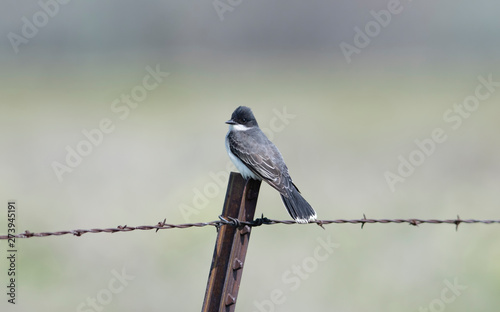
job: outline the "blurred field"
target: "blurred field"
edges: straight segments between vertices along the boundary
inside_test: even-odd
[[[457,127],[443,116],[476,93],[480,75],[500,82],[497,51],[500,44],[492,34],[499,24],[494,9],[476,4],[450,10],[451,2],[412,2],[412,9],[405,10],[348,65],[337,46],[341,41],[352,42],[353,27],[365,25],[371,18],[369,10],[388,7],[386,2],[350,4],[295,3],[282,10],[284,3],[243,3],[221,22],[208,2],[192,10],[188,4],[166,4],[155,0],[139,7],[129,1],[120,15],[110,4],[71,3],[15,55],[7,39],[0,47],[0,148],[0,200],[5,210],[8,200],[16,200],[18,209],[17,230],[36,232],[155,224],[166,217],[168,223],[215,221],[222,210],[229,159],[224,148],[225,122],[238,105],[251,106],[261,127],[267,129],[284,156],[295,183],[322,219],[390,218],[467,219],[499,219],[500,152],[500,88],[493,90]],[[499,225],[461,225],[458,231],[451,225],[364,225],[324,226],[264,226],[253,230],[237,304],[237,311],[491,311],[500,304]],[[216,236],[214,228],[197,229],[153,231],[25,239],[17,241],[18,304],[11,306],[4,295],[0,301],[1,311],[200,311]],[[393,193],[384,176],[388,171],[397,174],[401,156],[406,160],[418,147],[414,140],[428,140],[437,127],[447,136],[403,182],[395,184]],[[52,166],[54,162],[65,164],[67,148],[74,149],[86,139],[82,132],[95,130],[103,119],[110,120],[114,129],[59,181]],[[116,99],[123,110],[122,95],[130,95],[148,73],[147,66],[170,73],[126,115],[112,110]],[[275,219],[289,219],[276,191],[262,185],[256,214]],[[33,15],[37,3],[28,8],[13,4],[1,13],[2,34],[21,30],[20,17]],[[0,256],[0,281],[6,287],[7,259]],[[317,251],[326,240],[336,244],[332,252]],[[6,218],[0,217],[0,234],[5,234]],[[124,283],[116,283],[116,273],[128,276]],[[186,206],[197,211],[186,215]],[[0,249],[8,250],[3,240]]]
[[[206,185],[214,181],[209,174],[224,171],[228,162],[223,143],[226,127],[224,123],[238,104],[252,106],[262,128],[268,127],[276,109],[295,116],[283,130],[274,134],[274,141],[280,147],[295,181],[323,219],[372,217],[377,218],[453,218],[458,214],[463,218],[498,218],[498,156],[498,95],[481,104],[480,108],[455,131],[442,120],[443,112],[472,92],[477,84],[476,72],[453,77],[443,74],[405,73],[405,77],[375,70],[356,75],[306,71],[296,76],[285,74],[274,65],[270,80],[243,77],[232,79],[226,71],[204,75],[175,71],[125,120],[120,120],[110,109],[110,102],[124,92],[129,92],[145,73],[139,67],[134,74],[81,78],[76,85],[62,73],[41,81],[23,81],[30,92],[12,91],[22,81],[11,81],[10,94],[4,92],[2,122],[1,143],[4,148],[1,185],[3,200],[17,199],[19,212],[18,230],[42,231],[154,224],[164,218],[173,223],[215,220],[222,209],[225,185],[199,214],[185,219],[179,207],[183,205],[194,206],[195,189],[203,193]],[[314,226],[278,226],[257,228],[253,233],[237,309],[258,312],[258,303],[265,304],[274,289],[282,290],[286,299],[276,310],[297,311],[307,309],[353,311],[368,309],[398,311],[426,307],[441,294],[445,280],[455,280],[468,288],[448,306],[454,311],[468,311],[472,306],[486,309],[498,303],[496,294],[500,289],[496,225],[463,225],[456,233],[453,226],[422,225],[415,228],[404,225],[367,225],[363,231],[353,225],[330,225],[324,231]],[[169,310],[190,311],[200,309],[216,233],[212,228],[109,234],[88,234],[82,237],[57,237],[19,241],[19,308],[34,310],[42,299],[46,307],[71,310],[106,288],[114,270],[121,271],[123,267],[135,279],[105,307],[107,311],[147,309],[156,310],[159,305],[170,306]],[[95,128],[104,117],[112,118],[116,129],[60,183],[51,167],[53,161],[64,162],[66,144],[75,147],[83,138],[82,130]],[[435,127],[442,127],[449,137],[404,183],[396,184],[393,194],[384,179],[385,171],[397,172],[399,154],[405,157],[416,148],[413,140],[428,138]],[[282,277],[313,254],[318,238],[328,239],[341,245],[305,279],[301,278],[297,291]],[[267,186],[262,186],[257,213],[273,218],[288,218],[278,196]]]

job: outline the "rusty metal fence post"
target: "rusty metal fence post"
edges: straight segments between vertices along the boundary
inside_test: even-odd
[[[240,283],[250,235],[251,227],[247,226],[242,226],[238,227],[228,224],[224,224],[219,229],[215,247],[204,300],[203,305],[202,312],[209,312],[222,311],[227,312],[234,311]],[[246,180],[238,173],[231,172],[229,179],[222,216],[226,219],[231,218],[235,218],[241,221],[253,221],[259,190],[261,182],[252,179]]]

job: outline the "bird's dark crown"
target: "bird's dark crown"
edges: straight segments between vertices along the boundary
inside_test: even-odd
[[[245,106],[239,106],[233,113],[231,117],[231,120],[237,123],[248,127],[257,126],[258,126],[258,124],[250,108]]]

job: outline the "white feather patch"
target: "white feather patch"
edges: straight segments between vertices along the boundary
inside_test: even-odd
[[[255,180],[261,180],[258,176],[253,173],[242,161],[231,152],[228,139],[226,137],[225,143],[227,152],[228,152],[229,157],[238,170],[245,179],[251,178]]]
[[[230,125],[230,130],[241,131],[246,131],[252,128],[253,127],[248,127],[244,125],[240,124],[236,124],[234,125]]]

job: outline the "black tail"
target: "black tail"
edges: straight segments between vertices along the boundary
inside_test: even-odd
[[[302,196],[296,187],[292,183],[293,187],[292,190],[288,192],[287,196],[281,194],[281,197],[286,208],[291,217],[298,223],[307,223],[310,221],[316,220],[317,215],[313,208],[309,204]]]

